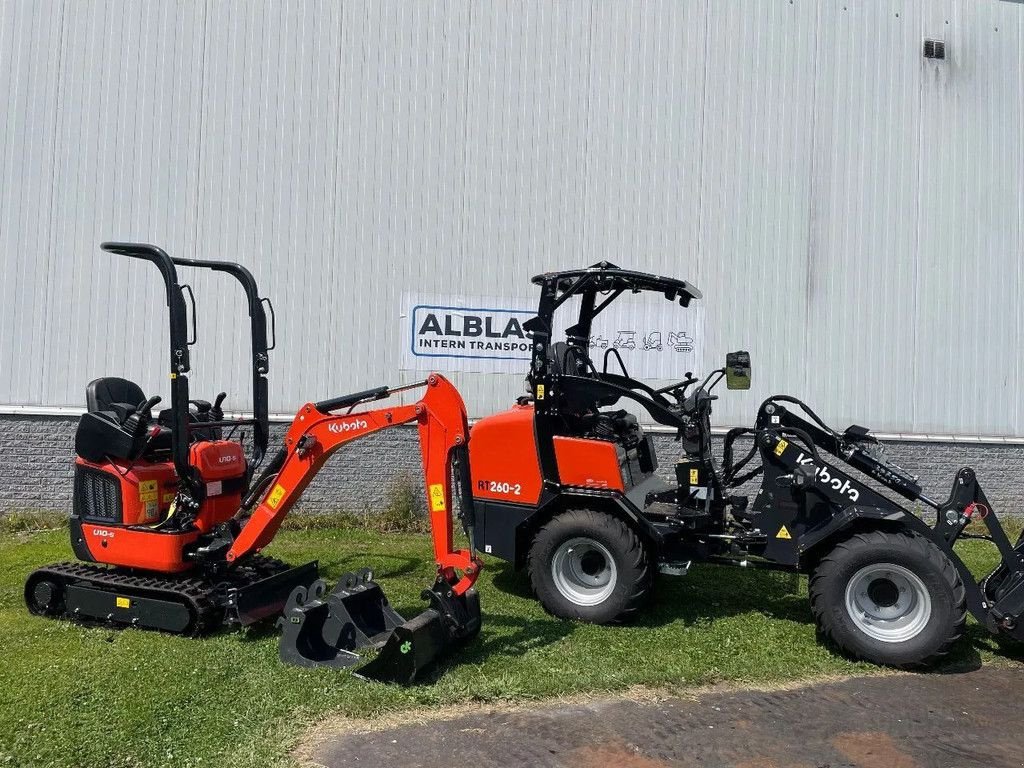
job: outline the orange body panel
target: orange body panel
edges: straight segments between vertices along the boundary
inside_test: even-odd
[[[132,529],[121,526],[109,526],[83,522],[81,527],[84,540],[94,559],[98,562],[167,573],[183,572],[191,569],[195,564],[184,559],[183,548],[197,539],[200,534],[198,530],[185,533],[163,533],[142,529]]]
[[[83,540],[96,562],[168,573],[184,572],[194,567],[194,563],[185,559],[183,548],[219,524],[231,518],[241,506],[241,486],[239,482],[247,470],[242,445],[231,441],[203,441],[190,446],[190,463],[195,466],[206,485],[207,495],[194,522],[196,530],[171,533],[130,526],[151,526],[167,517],[177,489],[177,475],[172,461],[158,462],[113,460],[99,465],[77,457],[76,464],[103,472],[117,480],[120,490],[122,519],[120,523],[104,524],[82,521]]]
[[[474,498],[523,504],[537,504],[542,486],[542,479],[536,445],[533,407],[516,405],[512,409],[478,420],[472,429],[469,445],[473,492]]]
[[[624,486],[617,447],[614,443],[592,439],[556,436],[552,439],[561,483],[567,485],[624,491]]]
[[[146,525],[158,522],[166,515],[176,491],[177,476],[172,462],[130,462],[123,460],[113,460],[108,463],[94,463],[77,456],[75,464],[94,470],[100,470],[117,480],[120,486],[123,525]]]
[[[232,441],[220,440],[218,441],[205,441],[193,444],[190,449],[190,464],[197,468],[202,479],[206,485],[206,495],[195,523],[201,532],[205,533],[231,518],[240,509],[242,492],[238,480],[244,476],[246,469],[246,463],[242,445]]]

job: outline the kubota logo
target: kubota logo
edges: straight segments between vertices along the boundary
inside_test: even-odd
[[[344,422],[332,422],[328,424],[328,430],[334,433],[341,434],[366,429],[368,426],[368,422],[361,419],[356,419]]]
[[[798,465],[805,466],[811,466],[814,470],[815,480],[830,487],[837,492],[847,496],[852,502],[856,502],[859,498],[859,491],[852,486],[848,478],[833,475],[826,467],[820,467],[813,463],[813,459],[801,452],[796,460]]]

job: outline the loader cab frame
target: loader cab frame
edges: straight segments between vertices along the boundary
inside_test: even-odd
[[[688,422],[676,403],[664,395],[694,381],[687,373],[687,380],[659,390],[629,375],[620,353],[614,347],[605,350],[600,371],[589,356],[588,346],[594,320],[622,295],[646,292],[657,294],[686,308],[702,297],[701,291],[687,281],[622,269],[608,262],[602,262],[585,269],[546,273],[534,277],[531,281],[542,289],[537,315],[523,326],[533,340],[531,365],[527,378],[533,401],[538,454],[544,480],[545,503],[562,485],[552,437],[565,433],[566,419],[585,412],[595,412],[625,399],[639,404],[657,424],[681,431]],[[580,298],[577,321],[565,329],[565,342],[554,340],[554,314],[576,295]],[[656,468],[653,445],[648,439],[642,451],[652,460],[645,467],[649,472]],[[611,364],[616,364],[621,373],[610,373]]]

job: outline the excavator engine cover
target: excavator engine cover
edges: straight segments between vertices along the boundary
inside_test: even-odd
[[[282,629],[279,651],[282,662],[298,666],[344,668],[356,667],[364,661],[358,652],[367,649],[379,649],[378,656],[353,672],[362,677],[386,682],[411,683],[421,671],[462,641],[470,639],[478,633],[481,621],[479,599],[474,589],[461,596],[455,594],[443,578],[422,595],[432,606],[407,622],[393,609],[369,569],[343,575],[331,594],[326,594],[326,583],[320,579],[308,589],[299,586],[292,592],[279,625]]]

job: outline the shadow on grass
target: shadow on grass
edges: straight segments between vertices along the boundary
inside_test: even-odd
[[[683,577],[658,576],[651,601],[632,622],[632,626],[656,628],[680,621],[686,626],[736,615],[759,613],[770,618],[813,625],[814,621],[806,590],[806,577],[792,573],[706,564],[699,564]],[[1007,659],[1024,662],[1024,644],[993,636],[983,627],[973,622],[967,626],[964,639],[956,643],[949,656],[931,670],[939,674],[960,674],[978,669],[982,664],[982,651]],[[494,573],[493,584],[507,594],[528,599],[534,598],[526,571],[517,571],[507,562],[488,567]],[[819,642],[825,643],[837,654],[846,655],[819,635]]]
[[[465,643],[453,646],[450,653],[431,666],[425,674],[416,680],[416,685],[428,685],[434,683],[448,671],[466,665],[479,665],[496,656],[507,658],[521,656],[533,650],[550,645],[567,636],[573,631],[573,623],[550,618],[532,619],[504,614],[489,614],[484,610],[483,624],[488,631]]]
[[[795,574],[703,564],[695,567],[684,577],[660,576],[656,578],[652,599],[631,624],[642,627],[656,627],[680,621],[688,625],[711,619],[753,612],[789,621],[809,622],[813,620],[800,576]],[[508,562],[488,565],[488,572],[494,572],[493,583],[499,590],[518,597],[534,599],[530,582],[525,571],[516,571]]]

